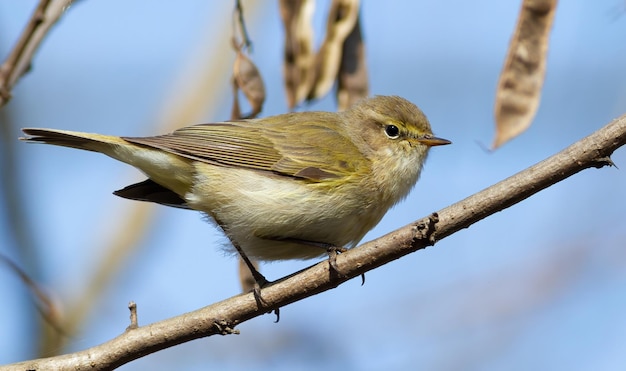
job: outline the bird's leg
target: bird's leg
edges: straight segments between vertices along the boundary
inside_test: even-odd
[[[271,282],[266,279],[258,270],[256,266],[253,261],[248,258],[242,248],[235,242],[231,241],[240,256],[241,260],[248,269],[250,274],[254,281],[253,289],[252,290],[255,300],[260,308],[268,307],[270,305],[261,297],[261,289],[266,285]],[[267,312],[269,313],[274,312],[276,316],[276,323],[278,323],[280,319],[280,308],[276,308]]]
[[[249,269],[241,257],[237,254],[239,277],[242,292],[248,292],[252,291],[256,283],[256,282]],[[255,268],[259,271],[259,264],[255,259],[250,259]]]
[[[264,307],[268,304],[261,298],[261,288],[268,284],[269,282],[256,268],[252,261],[250,260],[242,249],[237,242],[231,240],[231,242],[240,256],[242,260],[249,270],[255,282],[253,290],[254,296],[257,303],[260,307]]]

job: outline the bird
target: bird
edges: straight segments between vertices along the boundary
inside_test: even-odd
[[[368,231],[374,227],[391,207],[405,198],[417,181],[430,148],[452,143],[433,135],[428,119],[416,105],[398,96],[376,96],[364,99],[342,112],[294,112],[261,118],[191,125],[163,135],[143,137],[123,137],[44,128],[25,128],[23,140],[30,143],[44,143],[101,153],[139,169],[149,178],[114,192],[116,196],[202,212],[217,224],[229,238],[234,248],[226,249],[260,261],[318,258],[328,253],[328,246],[346,250],[355,247]]]

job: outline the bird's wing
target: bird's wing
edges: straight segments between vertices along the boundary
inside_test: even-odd
[[[318,181],[329,180],[360,171],[364,160],[357,147],[341,133],[326,126],[315,122],[287,119],[283,122],[266,124],[263,120],[249,120],[195,125],[182,128],[165,135],[139,138],[123,137],[125,141],[160,149],[187,158],[216,165],[238,167],[272,172],[284,175]],[[294,115],[284,115],[288,118],[299,117]]]

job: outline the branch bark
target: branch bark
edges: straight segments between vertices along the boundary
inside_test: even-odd
[[[141,327],[136,327],[136,321],[117,337],[105,343],[79,352],[55,357],[33,360],[0,367],[0,370],[35,370],[54,369],[65,370],[76,369],[109,370],[156,351],[192,340],[218,334],[224,335],[237,333],[234,327],[243,322],[273,310],[333,288],[368,271],[428,246],[490,215],[509,207],[554,184],[585,169],[593,167],[598,168],[613,164],[610,157],[616,149],[626,144],[626,114],[587,137],[577,142],[555,155],[488,188],[422,219],[338,256],[336,261],[342,277],[329,270],[328,262],[324,261],[279,280],[264,288],[261,293],[266,306],[259,307],[252,293],[239,295],[183,315]]]

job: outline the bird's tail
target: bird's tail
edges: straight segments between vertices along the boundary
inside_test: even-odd
[[[51,144],[102,153],[120,161],[136,167],[149,177],[155,183],[162,187],[175,193],[179,199],[189,192],[194,182],[195,171],[193,161],[187,159],[160,149],[145,145],[132,143],[119,137],[106,135],[51,129],[27,128],[22,130],[27,136],[19,139],[27,142]],[[129,198],[140,199],[137,195],[138,188],[134,187],[134,193],[125,192],[119,195]],[[154,193],[154,189],[145,185],[140,189]],[[164,203],[161,197],[157,202]],[[174,203],[169,200],[169,204]]]
[[[128,145],[129,143],[119,137],[97,134],[86,133],[62,130],[34,128],[26,128],[21,130],[28,136],[19,138],[21,140],[34,143],[43,143],[56,145],[91,151],[100,152],[111,155],[112,147],[122,145]]]

